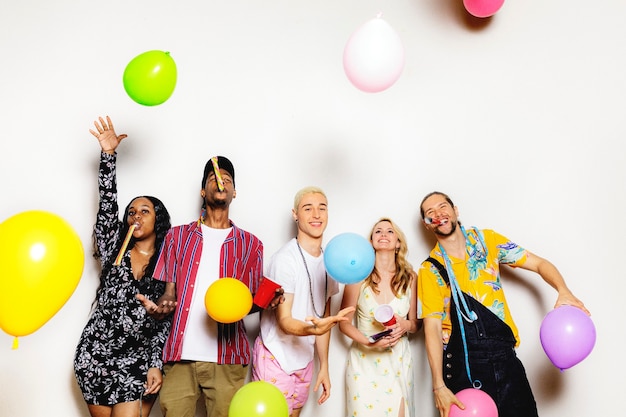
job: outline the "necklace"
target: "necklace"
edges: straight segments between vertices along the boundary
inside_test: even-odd
[[[322,318],[324,316],[325,308],[325,304],[323,304],[322,309],[322,314],[318,313],[315,304],[312,288],[312,279],[308,267],[304,254],[296,237],[296,242],[297,246],[302,258],[308,278],[309,282],[310,295],[313,308],[315,314],[318,318]],[[325,287],[324,302],[327,298],[327,290],[328,276],[325,271]],[[323,249],[322,252],[323,254]]]
[[[140,254],[147,256],[151,255],[155,252],[154,251],[150,252],[146,251],[144,251],[136,247],[135,247]]]

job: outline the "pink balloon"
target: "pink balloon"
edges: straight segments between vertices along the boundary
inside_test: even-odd
[[[578,308],[571,306],[561,306],[548,313],[543,320],[540,329],[540,339],[543,348],[548,357],[555,366],[562,370],[567,369],[577,364],[587,357],[594,348],[596,337],[596,329],[590,317],[584,312]]]
[[[500,9],[504,2],[504,0],[463,0],[463,3],[467,11],[471,14],[476,17],[483,18],[489,17],[493,15]]]
[[[498,413],[497,406],[491,397],[483,391],[473,388],[467,388],[455,394],[458,399],[464,404],[465,409],[463,410],[453,404],[450,410],[449,417],[467,417],[471,416],[480,417],[497,417]]]
[[[403,70],[405,62],[404,48],[397,32],[382,18],[378,17],[367,22],[351,35],[345,47],[343,57],[343,64],[346,75],[353,85],[364,92],[380,92],[392,86],[399,78]]]

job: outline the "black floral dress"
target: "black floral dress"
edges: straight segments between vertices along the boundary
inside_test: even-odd
[[[108,405],[139,400],[143,393],[148,369],[152,367],[162,368],[162,350],[170,328],[171,320],[156,320],[149,316],[142,305],[135,297],[139,292],[155,300],[163,294],[165,284],[150,277],[135,280],[132,272],[129,251],[125,253],[120,266],[112,266],[118,253],[114,253],[119,242],[122,225],[119,219],[116,182],[116,155],[101,153],[99,173],[99,209],[94,229],[95,241],[99,251],[102,270],[100,287],[97,294],[97,303],[83,331],[75,353],[74,366],[76,379],[87,404]]]

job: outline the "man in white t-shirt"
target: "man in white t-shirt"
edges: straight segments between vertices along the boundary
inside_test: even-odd
[[[232,397],[244,385],[251,359],[250,344],[243,319],[232,323],[218,323],[207,314],[205,300],[206,291],[216,280],[226,277],[237,279],[247,286],[252,294],[256,293],[263,275],[263,244],[256,236],[236,226],[229,217],[229,207],[236,195],[234,166],[228,158],[216,155],[205,164],[200,193],[202,200],[202,215],[197,221],[171,228],[166,236],[154,270],[154,278],[166,282],[165,293],[156,303],[138,295],[148,312],[156,317],[173,314],[171,331],[163,349],[163,384],[160,394],[161,411],[165,417],[195,416],[198,399],[203,398],[207,417],[227,417]],[[274,308],[280,302],[281,296],[278,291],[268,308]],[[259,307],[253,306],[249,313],[257,312]]]
[[[316,187],[305,187],[297,193],[294,200],[293,217],[297,225],[297,235],[274,254],[266,268],[264,275],[282,286],[284,290],[284,302],[274,311],[264,311],[261,316],[260,333],[253,347],[252,379],[269,382],[277,386],[286,397],[291,417],[298,417],[308,397],[313,372],[315,352],[319,361],[319,370],[314,389],[322,388],[318,403],[326,401],[330,395],[330,381],[328,367],[328,354],[331,330],[337,322],[348,319],[344,316],[353,311],[353,307],[342,310],[335,316],[330,316],[330,298],[339,292],[338,283],[327,275],[323,260],[322,240],[328,219],[328,203],[324,192]]]

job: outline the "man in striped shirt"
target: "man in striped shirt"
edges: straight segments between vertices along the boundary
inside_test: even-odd
[[[201,217],[197,221],[172,228],[167,234],[154,272],[155,278],[167,282],[166,293],[157,304],[151,306],[153,314],[166,314],[173,310],[173,319],[171,331],[163,351],[164,369],[164,380],[160,395],[160,404],[165,417],[194,416],[199,396],[204,398],[207,417],[228,417],[228,409],[233,396],[244,384],[250,359],[250,347],[243,320],[230,324],[218,323],[208,316],[204,301],[204,296],[208,287],[222,277],[236,278],[245,284],[253,295],[257,290],[262,277],[263,259],[263,246],[261,241],[250,233],[237,227],[229,218],[229,206],[236,196],[234,166],[227,158],[220,156],[209,159],[205,166],[200,195],[203,200]],[[276,298],[271,307],[278,305]]]

